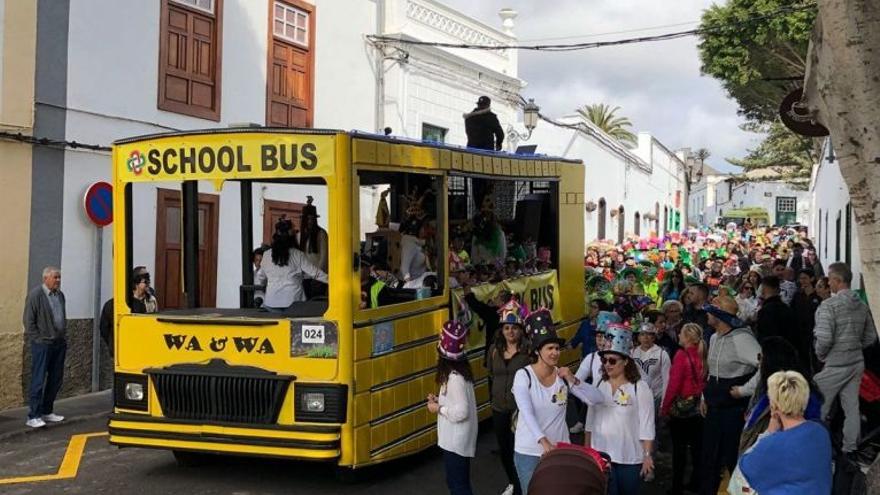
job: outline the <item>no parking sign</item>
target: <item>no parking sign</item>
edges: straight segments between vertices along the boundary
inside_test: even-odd
[[[104,227],[112,223],[113,219],[112,196],[112,185],[106,182],[97,182],[88,187],[84,197],[84,206],[86,214],[91,221],[98,227]]]

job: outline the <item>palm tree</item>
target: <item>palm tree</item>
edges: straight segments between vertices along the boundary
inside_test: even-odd
[[[577,109],[578,114],[585,120],[593,124],[609,135],[621,142],[633,145],[637,145],[637,138],[635,134],[626,128],[632,127],[632,124],[628,118],[614,115],[621,108],[618,106],[612,107],[602,103],[585,105],[583,108]]]

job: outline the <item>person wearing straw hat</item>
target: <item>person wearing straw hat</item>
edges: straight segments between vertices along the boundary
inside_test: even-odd
[[[468,328],[459,321],[447,321],[443,326],[438,347],[438,358],[436,376],[436,383],[440,386],[439,395],[430,394],[427,398],[427,407],[430,412],[437,415],[437,431],[438,445],[443,451],[447,485],[451,495],[473,495],[470,480],[470,459],[475,456],[478,421],[474,388],[474,378],[465,350]]]
[[[514,462],[522,489],[527,492],[532,475],[542,456],[555,448],[558,442],[568,443],[570,439],[566,418],[569,391],[590,405],[606,402],[607,398],[595,388],[582,382],[566,367],[558,368],[561,347],[566,341],[557,335],[550,313],[546,310],[538,310],[529,315],[525,320],[526,333],[530,336],[532,344],[531,357],[532,364],[519,370],[514,377],[513,394],[519,411],[515,427]]]
[[[611,459],[611,474],[608,493],[612,495],[635,495],[639,493],[641,477],[648,477],[654,470],[652,452],[655,435],[654,410],[654,400],[650,387],[640,384],[641,376],[638,366],[631,356],[632,342],[632,331],[624,324],[609,324],[606,336],[606,348],[600,352],[603,365],[602,376],[598,386],[599,392],[610,400],[589,408],[584,428],[590,432],[590,444],[592,448],[608,454]]]
[[[700,406],[704,418],[702,479],[700,493],[706,495],[717,493],[723,467],[733,473],[737,460],[740,434],[743,430],[745,414],[749,400],[731,392],[749,381],[758,369],[760,346],[749,328],[737,317],[738,307],[734,299],[727,296],[719,296],[709,305],[705,306],[709,324],[715,331],[710,340],[707,361],[709,375]]]

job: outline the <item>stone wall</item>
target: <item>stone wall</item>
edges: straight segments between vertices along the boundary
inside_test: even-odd
[[[29,346],[25,346],[23,334],[0,334],[0,356],[6,357],[0,361],[0,374],[3,378],[0,388],[0,410],[26,405],[31,375],[31,358]],[[91,392],[92,342],[92,319],[74,319],[67,322],[68,344],[62,388],[58,398],[70,397]],[[105,389],[111,387],[112,381],[113,365],[103,341],[101,347],[101,365],[100,388]]]

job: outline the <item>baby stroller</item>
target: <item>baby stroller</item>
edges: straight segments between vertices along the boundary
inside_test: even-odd
[[[607,455],[590,448],[579,445],[560,443],[557,448],[543,456],[533,475],[527,491],[527,495],[606,495],[607,487],[610,464],[610,459]]]

